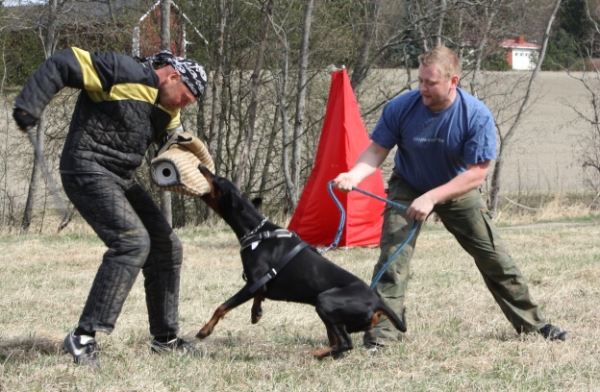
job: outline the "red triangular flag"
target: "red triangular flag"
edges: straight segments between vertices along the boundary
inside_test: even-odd
[[[288,226],[289,230],[297,232],[301,239],[313,245],[329,245],[333,242],[340,223],[340,211],[328,192],[328,183],[341,173],[349,170],[355,163],[361,153],[370,143],[369,137],[361,117],[359,108],[348,77],[346,69],[333,72],[325,117],[313,169],[303,191],[296,209]],[[355,191],[348,193],[333,190],[346,212],[345,222],[338,246],[363,246],[379,244],[383,219],[382,215],[384,207],[383,202]],[[359,188],[385,198],[382,171],[378,170],[359,184]]]

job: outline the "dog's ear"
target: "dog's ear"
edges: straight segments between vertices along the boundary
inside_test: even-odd
[[[258,209],[262,206],[262,198],[258,197],[251,200],[252,204]]]

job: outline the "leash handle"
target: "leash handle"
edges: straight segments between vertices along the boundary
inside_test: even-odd
[[[372,281],[370,288],[373,291],[385,271],[393,260],[400,252],[404,247],[412,238],[415,234],[420,226],[421,222],[417,220],[413,220],[413,224],[411,230],[405,239],[392,255],[389,260],[385,263]],[[328,190],[335,203],[340,211],[341,215],[340,223],[333,243],[322,251],[321,254],[323,254],[329,250],[336,247],[339,242],[345,221],[345,211],[339,201],[335,196],[332,189],[333,187],[333,181],[328,182]],[[402,210],[406,211],[408,207],[390,200],[361,189],[352,186],[352,190],[374,198]]]
[[[331,197],[334,201],[339,210],[341,215],[340,222],[336,235],[332,244],[323,250],[322,249],[321,254],[325,253],[331,249],[336,248],[339,242],[343,229],[346,217],[345,211],[340,201],[335,195],[333,191],[333,181],[328,182],[328,191]],[[356,187],[352,187],[352,190],[366,195],[403,210],[407,210],[408,207],[385,198],[379,196],[369,192]]]
[[[337,247],[342,233],[344,224],[345,222],[346,214],[344,209],[338,198],[335,195],[333,191],[333,181],[328,182],[328,191],[332,199],[333,199],[339,210],[341,215],[340,221],[336,235],[332,244],[319,252],[323,255],[328,251],[332,249]]]

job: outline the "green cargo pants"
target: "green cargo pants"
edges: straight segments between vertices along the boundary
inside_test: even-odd
[[[534,332],[546,324],[546,320],[536,304],[532,301],[526,280],[515,263],[504,248],[497,230],[490,217],[480,191],[476,189],[462,196],[437,205],[433,209],[449,232],[453,234],[461,246],[473,257],[486,285],[503,312],[517,332]],[[409,276],[409,265],[420,230],[420,225],[418,231],[391,263],[377,284],[375,290],[398,315],[402,314]],[[407,216],[405,211],[387,204],[384,213],[384,220],[380,244],[381,253],[378,261],[374,268],[373,279],[408,235],[413,225],[413,220]],[[388,198],[407,207],[422,193],[413,188],[398,174],[394,171],[389,180]],[[372,331],[365,333],[364,338],[365,343],[400,339],[399,333],[386,318],[382,318]]]

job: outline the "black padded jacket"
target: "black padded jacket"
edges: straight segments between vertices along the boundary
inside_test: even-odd
[[[158,103],[158,77],[149,65],[140,63],[132,57],[112,52],[88,52],[74,47],[57,52],[44,62],[26,83],[14,105],[38,118],[55,94],[65,87],[81,89],[72,117],[60,164],[60,172],[67,174],[102,173],[111,172],[123,178],[132,178],[136,168],[141,165],[146,151],[153,141],[157,141],[165,130],[178,127],[180,118],[179,109],[169,111]]]

